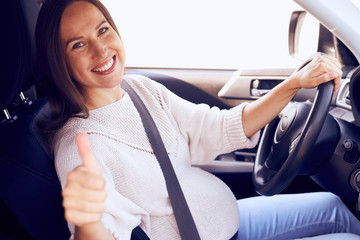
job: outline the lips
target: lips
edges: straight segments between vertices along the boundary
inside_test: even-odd
[[[91,71],[97,74],[106,75],[106,74],[110,74],[114,70],[115,66],[115,63],[116,59],[114,55],[113,57],[104,63],[92,69]]]

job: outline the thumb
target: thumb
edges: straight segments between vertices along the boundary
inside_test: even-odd
[[[93,155],[90,144],[89,140],[85,132],[81,131],[79,131],[76,136],[76,142],[79,154],[82,160],[84,166],[89,170],[95,173],[101,174],[101,169],[99,165],[96,161]]]

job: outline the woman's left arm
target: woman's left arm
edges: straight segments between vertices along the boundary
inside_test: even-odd
[[[341,68],[341,64],[333,57],[317,55],[312,61],[300,70],[291,75],[291,76],[273,89],[267,94],[261,98],[247,105],[243,111],[243,126],[246,136],[250,137],[263,127],[278,115],[283,108],[289,103],[299,89],[304,88],[312,88],[317,86],[322,83],[332,80],[334,80],[335,86],[334,90],[337,91],[341,83],[341,79],[342,73]]]

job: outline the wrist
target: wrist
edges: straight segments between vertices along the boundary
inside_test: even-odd
[[[75,229],[75,239],[77,240],[84,239],[88,240],[93,239],[114,239],[110,233],[104,226],[101,221],[97,221],[99,222],[90,223],[80,226],[76,226]]]
[[[301,88],[302,87],[298,84],[297,83],[298,81],[295,76],[290,76],[289,78],[285,80],[280,84],[278,85],[279,91],[281,91],[282,92],[278,94],[283,94],[283,96],[294,96]]]

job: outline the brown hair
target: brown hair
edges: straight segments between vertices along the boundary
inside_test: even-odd
[[[44,135],[48,140],[52,148],[53,146],[53,139],[55,134],[66,122],[70,117],[79,117],[86,118],[90,115],[85,103],[84,95],[81,88],[74,79],[71,78],[69,71],[66,65],[64,52],[60,40],[60,25],[62,14],[66,8],[75,2],[84,1],[91,3],[101,11],[107,21],[118,34],[119,34],[114,22],[111,16],[103,4],[98,0],[45,0],[40,10],[35,31],[38,71],[41,87],[49,101],[51,109],[51,118],[41,123]]]

